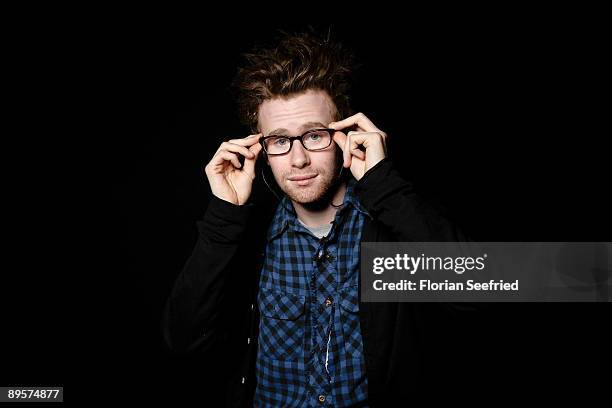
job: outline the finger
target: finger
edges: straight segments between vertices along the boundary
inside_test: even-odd
[[[343,166],[348,168],[347,163],[347,152],[346,154],[347,149],[346,148],[349,137],[343,133],[339,131],[335,132],[332,137],[341,150],[343,155]]]
[[[257,157],[262,149],[262,147],[260,144],[256,144],[248,148],[254,154],[254,158],[250,159],[247,158],[244,162],[244,170],[250,174],[254,174],[255,172],[255,166]]]
[[[348,150],[351,157],[355,156],[362,160],[365,160],[365,152],[360,149],[360,145],[364,143],[367,133],[353,132],[349,132],[349,138],[350,142],[348,145]]]
[[[361,148],[363,145],[367,150],[368,146],[372,146],[371,142],[373,137],[377,139],[383,137],[377,132],[358,132],[352,131],[347,133],[351,142],[348,145],[348,149],[351,156],[355,156],[364,161],[366,157],[366,153]]]
[[[362,113],[358,113],[354,115],[342,120],[337,122],[333,122],[328,125],[330,128],[338,130],[350,127],[356,125],[360,127],[367,132],[376,132],[380,130]]]
[[[254,160],[257,157],[262,150],[262,148],[261,144],[258,143],[253,145],[248,148],[255,156]]]
[[[351,137],[350,133],[348,133],[346,138],[345,145],[343,151],[344,166],[345,168],[349,168],[351,164],[351,160],[350,147],[351,140],[350,142]]]
[[[228,151],[222,150],[216,155],[219,159],[219,163],[217,164],[221,164],[225,161],[229,161],[233,164],[235,168],[240,168],[242,167],[238,158],[235,153],[230,152]]]
[[[354,150],[359,150],[359,145],[361,145],[364,141],[364,134],[357,132],[349,132],[350,136],[350,142],[348,148],[349,152],[352,154]]]
[[[358,148],[350,151],[352,155],[357,157],[362,160],[365,160],[365,152]]]
[[[386,157],[386,151],[385,140],[383,136],[380,132],[349,132],[351,142],[348,147],[351,154],[365,160],[366,154],[359,146],[363,146],[367,152],[373,152],[374,156],[376,156],[380,153],[379,151],[381,148],[383,153]]]
[[[228,142],[223,142],[220,147],[219,150],[224,150],[236,153],[238,153],[247,158],[253,158],[254,154],[246,147],[236,144]]]
[[[360,132],[352,131],[348,132],[351,136],[351,141],[357,144],[366,146],[370,142],[373,140],[379,140],[384,143],[385,137],[384,132],[381,131],[377,132]],[[351,148],[354,147],[352,143]]]
[[[247,147],[257,144],[259,142],[259,138],[263,135],[260,133],[258,134],[251,135],[241,139],[232,139],[227,142],[229,142],[235,144],[236,144]]]
[[[342,132],[338,131],[336,131],[332,137],[333,139],[341,149],[343,152],[346,141],[347,136]]]
[[[333,134],[333,139],[336,143],[341,149],[343,153],[343,159],[344,163],[346,163],[344,160],[344,152],[346,149],[347,140],[350,139],[342,132],[338,131]],[[362,160],[365,160],[365,153],[358,147],[352,150],[349,149],[350,153],[351,154],[356,156]],[[352,135],[358,132],[348,132]]]

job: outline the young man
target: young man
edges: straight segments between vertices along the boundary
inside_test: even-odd
[[[194,252],[177,280],[167,304],[164,319],[165,338],[171,348],[180,352],[224,351],[232,371],[228,403],[237,406],[383,406],[407,394],[418,376],[419,307],[404,303],[359,303],[359,278],[360,245],[361,241],[434,241],[461,240],[460,233],[415,195],[410,185],[393,168],[386,151],[386,135],[362,113],[350,114],[346,93],[352,58],[338,45],[306,34],[282,38],[278,46],[247,55],[248,64],[240,70],[236,82],[242,115],[256,134],[222,143],[205,169],[213,195],[203,220],[198,223],[199,237]],[[279,189],[285,194],[264,231],[256,204],[250,200],[259,156],[269,168]]]

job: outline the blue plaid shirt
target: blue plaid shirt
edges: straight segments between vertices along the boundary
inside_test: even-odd
[[[319,239],[298,221],[291,201],[285,196],[278,207],[269,230],[265,260],[259,284],[258,305],[261,314],[258,351],[256,365],[257,385],[254,401],[256,407],[295,407],[348,406],[367,399],[367,382],[359,317],[358,287],[361,237],[365,217],[369,216],[354,194],[355,179],[350,179],[343,204],[338,210],[328,235]]]

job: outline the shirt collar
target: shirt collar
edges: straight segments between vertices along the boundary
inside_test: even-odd
[[[269,229],[267,240],[270,241],[280,235],[289,227],[300,228],[305,228],[297,222],[297,215],[291,201],[286,194],[282,199],[277,208]],[[347,188],[342,206],[339,208],[335,218],[337,220],[347,208],[352,207],[370,218],[370,215],[357,198],[354,189],[357,181],[351,177],[347,183]]]
[[[345,195],[343,208],[346,207],[346,204],[349,203],[359,211],[365,215],[370,216],[367,210],[363,206],[357,197],[355,193],[355,186],[357,182],[352,176],[347,183],[347,190]]]

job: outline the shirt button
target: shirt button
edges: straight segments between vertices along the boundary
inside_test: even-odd
[[[328,307],[332,305],[333,302],[332,299],[328,298],[325,301],[325,305]]]
[[[326,398],[325,395],[320,395],[319,394],[318,399],[320,403],[324,403]]]

